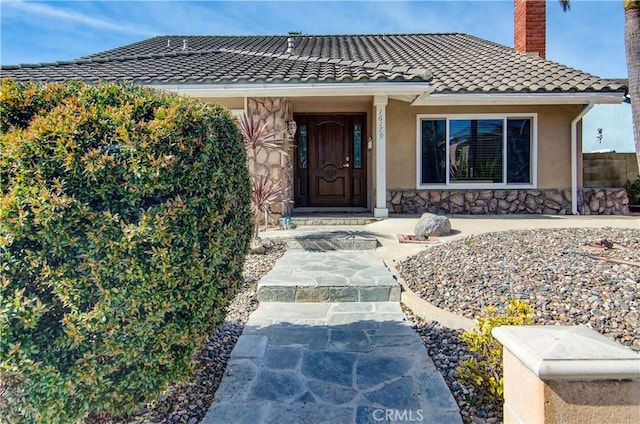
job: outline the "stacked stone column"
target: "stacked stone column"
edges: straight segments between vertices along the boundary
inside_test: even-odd
[[[252,167],[258,175],[268,176],[274,183],[279,184],[283,188],[285,195],[280,201],[271,205],[271,219],[274,224],[282,215],[290,212],[292,204],[286,200],[293,200],[293,166],[294,158],[292,154],[294,141],[287,131],[289,121],[293,120],[293,114],[290,102],[285,98],[249,98],[247,102],[247,109],[249,116],[258,116],[261,126],[265,125],[266,134],[272,134],[274,139],[282,139],[286,148],[286,154],[275,150],[259,149],[255,158],[249,157]]]

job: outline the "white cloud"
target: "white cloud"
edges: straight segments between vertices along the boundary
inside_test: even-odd
[[[99,29],[103,29],[119,31],[137,35],[151,36],[156,34],[148,30],[132,25],[125,25],[113,22],[105,19],[97,18],[74,11],[59,7],[55,7],[47,4],[21,1],[2,1],[2,10],[13,9],[18,12],[23,13],[61,20],[72,21],[87,26]]]

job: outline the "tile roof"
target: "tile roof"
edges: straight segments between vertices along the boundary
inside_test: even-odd
[[[129,81],[142,84],[228,84],[391,82],[428,82],[436,93],[558,93],[623,92],[627,89],[623,82],[602,79],[551,61],[518,53],[511,48],[465,34],[303,35],[295,36],[294,54],[287,53],[287,36],[160,36],[70,61],[30,65],[2,66],[1,73],[17,80],[62,81],[77,79],[87,81]]]

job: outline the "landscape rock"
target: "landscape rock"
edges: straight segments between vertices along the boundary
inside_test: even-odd
[[[621,343],[640,352],[640,295],[640,229],[590,228],[567,229],[537,229],[487,233],[431,247],[399,264],[398,270],[411,289],[419,296],[436,306],[472,319],[482,316],[489,305],[501,310],[509,300],[523,300],[535,307],[535,325],[587,325]],[[597,245],[604,239],[614,243],[615,248],[607,250]]]
[[[425,240],[432,236],[440,236],[448,234],[451,232],[451,227],[449,219],[445,216],[428,213],[424,213],[414,228],[414,234],[418,240]]]
[[[249,253],[255,255],[261,255],[265,254],[266,250],[266,246],[260,238],[252,238],[250,244],[250,248]]]

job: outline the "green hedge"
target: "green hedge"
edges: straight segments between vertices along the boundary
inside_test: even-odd
[[[92,411],[127,414],[154,398],[163,388],[189,374],[194,356],[205,338],[215,330],[224,314],[224,308],[241,282],[241,274],[251,232],[249,200],[250,189],[244,148],[234,119],[224,108],[136,86],[101,84],[19,84],[5,78],[1,86],[0,119],[0,269],[0,394],[0,415],[11,421],[72,422]]]

